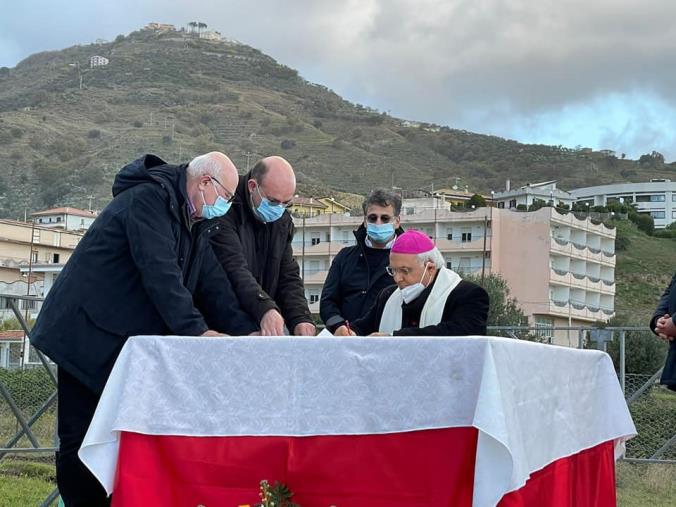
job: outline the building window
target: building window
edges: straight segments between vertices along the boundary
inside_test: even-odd
[[[58,216],[60,217],[56,217],[56,222],[59,223],[62,221],[62,217]],[[51,219],[50,220],[51,222]]]
[[[448,233],[447,235],[447,239],[449,240],[453,240],[453,235],[452,233]]]
[[[651,195],[638,195],[636,198],[636,202],[665,202],[665,195],[663,194],[653,194]]]
[[[60,261],[60,254],[56,253],[55,252],[52,256],[52,262],[56,264],[58,264]]]
[[[505,204],[504,201],[502,201],[497,203],[497,208],[503,209],[505,208]]]
[[[509,208],[516,208],[517,206],[517,200],[515,199],[513,199],[509,201]]]
[[[463,232],[462,235],[462,242],[471,242],[472,240],[472,233],[470,232]]]
[[[310,294],[310,301],[309,299],[310,304],[313,304],[318,302],[319,300],[319,295],[317,294]]]
[[[37,307],[37,301],[33,300],[21,300],[21,305],[22,309],[27,310],[35,310]]]
[[[652,210],[650,213],[653,219],[664,219],[666,218],[665,211],[663,210]]]
[[[446,268],[448,269],[452,269],[452,262],[451,260],[447,260],[446,263]]]
[[[33,263],[37,263],[38,261],[38,251],[32,251],[31,254],[31,262]]]

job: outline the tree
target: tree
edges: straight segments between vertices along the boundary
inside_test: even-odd
[[[625,366],[627,374],[635,374],[652,375],[663,365],[667,354],[668,345],[650,332],[632,331],[627,331],[625,335]],[[619,371],[620,332],[615,330],[612,341],[608,343],[607,351]],[[608,325],[616,327],[629,326],[643,326],[647,322],[632,323],[620,317],[615,317],[609,321]]]
[[[486,207],[486,201],[484,197],[479,194],[473,194],[467,202],[467,207],[471,208],[473,207],[475,208]]]
[[[479,285],[483,287],[488,293],[490,302],[488,318],[488,326],[523,326],[528,325],[528,320],[518,304],[516,298],[510,297],[510,290],[506,281],[498,274],[492,273],[484,277],[483,282],[480,276],[471,274],[463,275],[463,278]]]

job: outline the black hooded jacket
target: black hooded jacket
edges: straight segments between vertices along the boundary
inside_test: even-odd
[[[204,235],[196,234],[188,215],[186,188],[186,165],[176,166],[166,164],[156,156],[147,155],[120,169],[113,186],[113,199],[99,215],[80,242],[50,291],[31,334],[31,343],[94,392],[100,392],[126,339],[133,335],[175,335],[198,336],[209,328],[235,335],[248,334],[257,329],[257,325],[241,309],[228,280]]]
[[[327,328],[332,332],[346,321],[352,322],[364,316],[375,302],[380,292],[386,287],[394,284],[392,277],[387,274],[385,269],[389,264],[389,250],[376,250],[366,247],[366,229],[363,224],[354,233],[356,240],[356,245],[344,248],[339,251],[332,263],[322,291],[320,303],[320,315]],[[375,262],[369,262],[368,256],[378,256]],[[395,232],[397,236],[404,232],[400,226]]]

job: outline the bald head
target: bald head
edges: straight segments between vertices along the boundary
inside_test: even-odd
[[[291,165],[288,161],[281,157],[277,156],[271,156],[262,159],[255,165],[251,172],[251,178],[248,183],[250,193],[254,190],[257,183],[263,195],[272,201],[285,203],[291,201],[295,193],[296,185],[296,181],[295,174]],[[252,194],[255,202],[257,196]]]

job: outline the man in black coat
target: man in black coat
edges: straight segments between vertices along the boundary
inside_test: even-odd
[[[375,302],[379,293],[386,287],[394,284],[392,278],[387,274],[385,269],[389,262],[389,254],[396,235],[401,234],[400,221],[401,199],[399,195],[385,189],[378,189],[371,192],[362,205],[365,220],[354,233],[356,245],[341,249],[332,263],[322,291],[320,306],[320,315],[328,330],[333,332],[346,322],[352,322],[363,316]]]
[[[222,218],[215,224],[208,224],[213,249],[227,274],[242,306],[260,326],[262,336],[280,336],[287,334],[284,329],[285,325],[292,334],[314,336],[316,331],[306,298],[298,264],[293,257],[292,242],[294,230],[291,217],[286,210],[291,205],[296,187],[295,174],[290,164],[282,158],[274,156],[261,159],[248,174],[240,178],[232,211]]]
[[[485,290],[477,285],[461,279],[458,274],[446,268],[443,257],[426,234],[416,230],[408,230],[398,237],[391,250],[388,270],[396,284],[382,290],[375,303],[365,316],[348,325],[339,327],[334,334],[340,336],[354,335],[365,336],[450,336],[485,335],[489,305],[489,297]]]
[[[196,158],[188,164],[179,166],[168,165],[156,156],[148,155],[124,167],[115,178],[112,201],[100,214],[80,242],[49,293],[30,336],[31,343],[58,364],[58,429],[60,445],[56,460],[58,486],[66,507],[108,505],[104,489],[78,458],[77,453],[94,413],[98,400],[118,354],[128,337],[134,335],[164,335],[213,336],[222,332],[239,335],[255,332],[258,326],[241,309],[225,273],[215,257],[206,237],[196,233],[194,224],[203,218],[213,218],[227,212],[237,183],[237,169],[225,155],[214,152]]]
[[[650,323],[650,328],[656,334],[666,341],[670,342],[669,350],[661,379],[661,383],[670,389],[676,391],[676,276],[675,274],[661,298]]]

